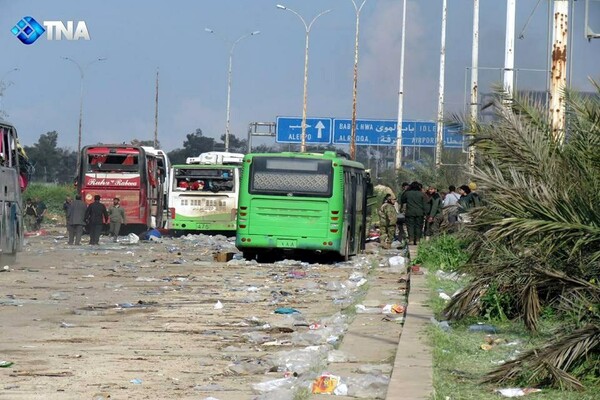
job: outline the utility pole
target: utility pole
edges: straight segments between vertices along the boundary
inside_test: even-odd
[[[357,108],[357,92],[358,70],[359,31],[360,13],[367,0],[363,0],[360,6],[353,0],[352,1],[356,14],[355,37],[354,69],[353,80],[353,95],[352,118],[350,149],[350,158],[354,161],[356,158],[356,130]]]
[[[440,66],[438,108],[436,139],[435,164],[436,168],[440,168],[442,163],[443,134],[444,124],[444,101],[445,79],[445,63],[446,41],[446,31],[447,9],[447,0],[443,0],[442,11],[441,43],[440,56]]]
[[[567,54],[568,32],[568,16],[569,4],[568,0],[554,0],[553,39],[551,59],[552,63],[550,74],[551,75],[550,86],[550,104],[552,127],[552,134],[557,144],[563,143],[565,138],[565,112],[564,99],[562,95],[562,91],[566,87],[567,79]]]
[[[470,113],[470,123],[471,139],[474,138],[478,116],[478,50],[479,28],[479,0],[474,0],[473,11],[473,26],[472,49],[471,81]],[[475,146],[470,145],[468,151],[468,159],[469,173],[474,174],[475,156]]]
[[[514,57],[515,59],[514,50],[515,29],[516,15],[516,0],[507,0],[506,34],[505,43],[505,62],[503,78],[504,84],[503,88],[505,93],[507,103],[511,103],[514,96]]]
[[[154,129],[154,148],[158,148],[158,117],[159,95],[159,72],[158,67],[156,73],[155,95],[155,108]]]
[[[395,155],[395,169],[397,173],[402,169],[402,145],[403,109],[404,81],[405,48],[406,24],[406,0],[403,0],[402,32],[401,45],[400,75],[399,83],[398,102],[398,110],[397,131]]]

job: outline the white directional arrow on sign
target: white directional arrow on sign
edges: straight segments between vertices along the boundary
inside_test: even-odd
[[[318,122],[315,127],[316,128],[318,132],[317,133],[317,138],[320,139],[323,137],[322,134],[322,130],[325,129],[325,125],[321,122],[323,121],[318,121]]]

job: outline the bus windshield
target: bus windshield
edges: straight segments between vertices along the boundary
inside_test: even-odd
[[[231,168],[186,168],[176,167],[174,170],[173,190],[180,191],[219,192],[227,192],[231,193],[235,191],[234,178],[234,170]]]
[[[330,160],[324,160],[297,158],[266,157],[254,157],[251,168],[249,190],[250,194],[263,194],[289,196],[301,196],[330,197],[332,193],[332,164]]]
[[[101,172],[140,172],[139,154],[127,153],[122,154],[105,152],[106,153],[88,153],[87,158],[87,165],[86,172],[92,172],[96,173]]]

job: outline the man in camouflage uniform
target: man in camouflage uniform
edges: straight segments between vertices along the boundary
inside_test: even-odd
[[[394,204],[396,200],[392,194],[386,194],[383,203],[378,211],[380,222],[380,239],[381,247],[385,249],[391,249],[391,244],[394,239],[396,231],[397,213]]]

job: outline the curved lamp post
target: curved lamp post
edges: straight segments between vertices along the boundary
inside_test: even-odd
[[[228,74],[227,89],[226,121],[225,138],[225,151],[228,152],[229,150],[230,121],[231,88],[232,84],[232,69],[233,55],[236,45],[242,40],[246,38],[260,34],[259,30],[243,35],[234,41],[231,42],[223,38],[220,38],[228,44],[231,44],[229,52]],[[218,37],[221,36],[216,35],[214,30],[209,28],[205,28],[205,31],[209,33],[214,34]]]
[[[355,42],[354,65],[353,92],[352,121],[350,147],[350,156],[352,160],[356,160],[356,130],[357,108],[357,92],[358,70],[358,61],[359,39],[359,31],[360,13],[367,0],[363,0],[359,6],[355,0],[351,0],[354,6],[356,14]]]
[[[304,83],[303,106],[303,112],[301,128],[302,129],[301,136],[301,152],[306,152],[306,129],[307,107],[307,92],[308,70],[308,61],[309,39],[309,34],[313,24],[320,17],[325,14],[330,12],[332,10],[326,10],[315,16],[309,24],[307,24],[303,17],[295,11],[280,4],[275,5],[278,9],[290,11],[294,14],[300,19],[303,24],[305,28],[305,53],[304,76]]]
[[[79,153],[81,152],[82,130],[83,108],[83,96],[85,73],[86,69],[91,65],[97,62],[104,61],[108,58],[98,58],[90,62],[83,67],[75,60],[69,57],[61,57],[65,60],[69,61],[73,63],[78,67],[80,74],[80,107],[78,127],[78,145],[77,149],[78,159],[79,161]]]

